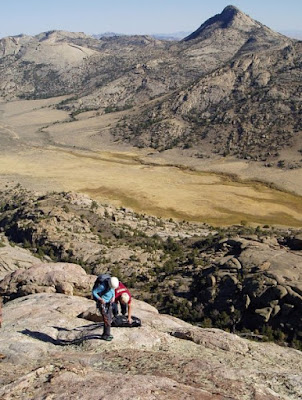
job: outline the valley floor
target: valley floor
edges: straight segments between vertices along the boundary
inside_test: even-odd
[[[216,225],[226,225],[244,223],[294,226],[302,227],[302,169],[286,170],[265,167],[259,163],[229,159],[198,159],[187,151],[173,150],[161,153],[148,149],[138,149],[111,141],[109,128],[128,111],[97,116],[94,112],[80,114],[77,120],[71,121],[67,112],[53,108],[54,104],[60,102],[62,98],[0,103],[0,141],[2,150],[0,158],[0,186],[19,183],[28,188],[42,192],[55,190],[76,191],[88,194],[97,200],[131,208],[137,211],[169,218],[175,218],[205,222]],[[272,184],[282,190],[275,189],[266,184]]]

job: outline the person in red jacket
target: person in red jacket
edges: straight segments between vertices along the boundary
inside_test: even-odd
[[[131,301],[132,297],[130,292],[127,288],[123,283],[119,282],[119,285],[117,289],[115,289],[115,301],[113,304],[113,315],[116,317],[118,314],[118,303],[120,304],[121,310],[122,315],[126,315],[127,311],[127,307],[128,309],[128,321],[131,325],[132,321],[132,316]]]

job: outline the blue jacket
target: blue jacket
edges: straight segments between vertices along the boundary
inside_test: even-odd
[[[109,290],[105,292],[106,288],[104,284],[102,283],[101,283],[97,285],[92,291],[93,298],[97,300],[103,299],[106,303],[110,302],[110,301],[113,297],[114,299],[115,293],[114,289],[109,289]]]

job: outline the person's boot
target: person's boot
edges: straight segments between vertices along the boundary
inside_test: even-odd
[[[103,340],[110,341],[114,338],[112,337],[114,336],[110,335],[110,326],[104,325],[104,331],[102,337]]]

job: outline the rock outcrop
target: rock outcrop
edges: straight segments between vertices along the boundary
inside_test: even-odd
[[[239,31],[247,33],[255,33],[259,30],[265,31],[269,32],[271,36],[280,36],[280,35],[270,30],[260,23],[254,20],[247,15],[241,12],[237,7],[231,6],[227,6],[221,13],[216,15],[208,20],[203,24],[194,32],[185,38],[184,41],[197,40],[203,40],[216,33],[220,30],[227,30],[230,35],[230,31],[235,37],[234,31]]]
[[[84,196],[68,193],[56,193],[38,196],[17,188],[1,194],[5,204],[0,215],[0,227],[9,238],[27,249],[13,248],[28,255],[28,249],[41,258],[41,262],[33,256],[33,265],[14,265],[18,270],[5,277],[0,284],[0,291],[6,300],[28,294],[41,292],[89,295],[93,281],[78,264],[91,274],[96,275],[106,272],[116,275],[141,299],[152,303],[161,311],[207,327],[212,326],[241,332],[247,329],[254,332],[259,331],[266,337],[300,346],[302,341],[301,303],[302,293],[300,231],[264,228],[232,227],[218,234],[206,225],[164,220],[137,214],[125,209],[101,205]]]
[[[116,136],[142,147],[149,146],[163,151],[177,146],[186,149],[199,149],[205,156],[213,152],[222,156],[232,155],[251,160],[269,161],[280,168],[289,167],[286,161],[280,159],[280,151],[285,148],[291,148],[299,141],[301,129],[299,114],[301,110],[298,82],[301,78],[301,52],[302,48],[300,43],[287,43],[275,48],[268,47],[256,52],[251,43],[257,42],[256,38],[243,45],[239,56],[214,72],[202,77],[191,85],[150,107],[143,114],[129,118],[124,129],[113,130]],[[298,162],[291,167],[301,167],[299,149],[295,147],[292,155]],[[288,84],[289,75],[293,78],[292,84]]]
[[[4,276],[20,268],[28,268],[35,264],[39,262],[39,259],[32,254],[29,250],[14,245],[14,243],[10,244],[8,240],[4,235],[0,235],[0,280],[4,278]]]
[[[261,344],[249,341],[219,330],[198,328],[170,316],[158,314],[157,310],[142,302],[134,301],[134,313],[143,320],[142,328],[112,328],[114,338],[111,344],[100,340],[102,326],[77,317],[81,313],[92,306],[93,302],[84,298],[54,293],[43,293],[26,296],[6,303],[4,307],[4,323],[0,335],[0,348],[7,358],[1,361],[2,365],[0,376],[1,387],[0,396],[4,399],[15,397],[22,399],[58,398],[87,399],[104,397],[130,399],[134,398],[153,399],[220,399],[225,398],[240,399],[297,399],[302,395],[301,376],[302,372],[301,353],[293,349],[283,348],[273,344]]]
[[[273,329],[287,333],[292,338],[302,339],[302,286],[301,281],[302,261],[300,252],[293,252],[276,244],[269,246],[265,243],[259,243],[258,241],[236,238],[221,241],[220,245],[228,249],[228,255],[218,258],[211,267],[204,269],[193,284],[196,297],[195,307],[199,308],[202,304],[202,312],[207,316],[212,315],[213,319],[220,319],[222,325],[238,329],[247,328],[252,330],[264,328],[267,324]]]
[[[150,268],[154,264],[150,257],[149,251],[152,246],[157,252],[156,259],[160,262],[160,252],[163,241],[169,237],[191,237],[197,234],[202,236],[209,234],[209,229],[206,225],[163,220],[152,216],[140,215],[130,210],[107,205],[101,205],[84,195],[73,193],[56,193],[39,196],[19,188],[0,193],[4,207],[0,208],[0,228],[12,241],[30,249],[43,260],[48,260],[73,262],[84,265],[97,275],[115,264],[117,269],[126,267],[131,272],[139,273],[144,263]],[[134,249],[132,243],[137,243]],[[24,267],[21,263],[18,267]]]
[[[34,293],[62,293],[68,295],[90,295],[92,287],[96,277],[91,275],[87,275],[83,268],[80,266],[75,264],[61,263],[50,263],[46,264],[42,263],[37,263],[37,264],[27,269],[19,269],[11,273],[6,275],[2,281],[0,281],[0,295],[3,296],[4,300],[9,300],[18,297]]]

